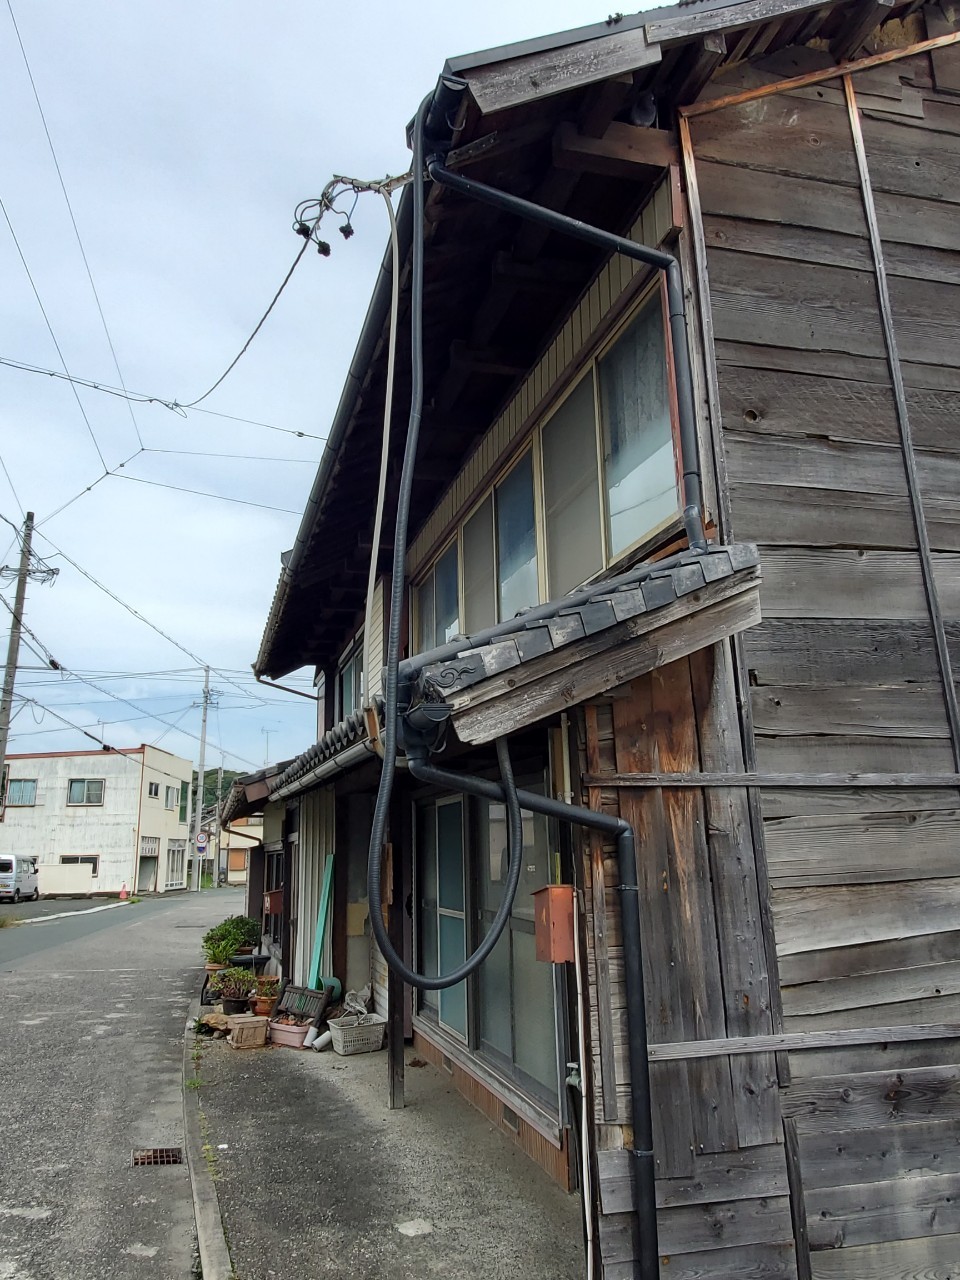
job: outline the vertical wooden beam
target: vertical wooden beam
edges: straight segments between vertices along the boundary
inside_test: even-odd
[[[610,993],[610,968],[607,935],[605,860],[600,832],[592,830],[589,835],[590,863],[596,985],[596,1003],[599,1033],[599,1050],[604,1121],[616,1122],[619,1116],[614,1048],[614,1037]],[[585,750],[588,773],[599,773],[601,768],[598,744],[598,731],[596,707],[588,704],[585,708]],[[592,786],[588,791],[589,808],[599,811],[601,807],[600,789]]]
[[[724,447],[718,372],[703,220],[689,120],[683,113],[678,120],[690,218],[688,222],[691,231],[696,288],[703,338],[709,412],[718,501],[718,525],[722,540],[731,541],[735,538],[729,479]],[[782,1030],[782,1007],[760,794],[755,788],[749,788],[747,797],[759,893],[760,921],[770,985],[769,998],[774,1033]],[[747,772],[757,773],[757,762],[751,698],[742,635],[735,635],[732,640],[734,685],[739,713],[743,759]],[[776,1057],[779,1083],[788,1084],[790,1076],[789,1060],[785,1052]]]
[[[796,1120],[792,1117],[783,1119],[785,1158],[796,1256],[797,1280],[813,1280],[805,1203]]]
[[[917,540],[924,588],[930,615],[955,763],[960,772],[960,715],[944,624],[934,572],[929,536],[921,495],[904,382],[886,273],[882,242],[875,207],[865,145],[852,78],[848,73],[843,78],[849,120],[860,181],[861,192],[873,259],[882,326],[893,388],[908,491]]]

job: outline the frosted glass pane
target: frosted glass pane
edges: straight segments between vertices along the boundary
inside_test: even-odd
[[[601,518],[598,470],[593,375],[586,376],[544,427],[542,436],[543,476],[549,594],[552,599],[578,586],[602,568]]]
[[[424,652],[434,647],[435,623],[434,592],[434,575],[432,572],[427,579],[417,590],[417,631],[416,640],[417,652]]]
[[[462,535],[463,561],[464,630],[468,635],[497,622],[493,524],[493,496],[486,499],[464,526]]]
[[[438,903],[441,908],[459,911],[464,909],[463,848],[462,825],[462,806],[460,802],[437,805]]]
[[[678,511],[678,491],[669,406],[664,329],[659,296],[654,297],[599,365],[606,484],[608,496],[608,531],[610,555],[614,557]]]
[[[552,964],[536,961],[534,934],[517,931],[513,932],[513,981],[514,1005],[518,1012],[515,1022],[515,1060],[518,1067],[542,1085],[552,1097],[557,1095],[557,1052]]]
[[[523,839],[524,843],[521,875],[512,915],[530,920],[534,919],[533,892],[552,882],[547,819],[541,815],[534,815],[523,812]]]
[[[434,571],[435,583],[435,607],[436,611],[434,643],[439,646],[449,641],[460,632],[458,585],[457,546],[456,541],[437,563]]]
[[[463,963],[465,959],[464,919],[457,917],[439,915],[439,937],[440,973],[447,973]],[[440,1021],[466,1038],[466,986],[464,981],[455,986],[441,991],[439,1013]]]
[[[508,926],[491,953],[480,969],[479,989],[480,999],[480,1034],[484,1043],[501,1053],[508,1060],[512,1059],[511,1002],[510,977],[510,942]],[[487,926],[483,932],[485,937],[489,930]]]
[[[531,455],[527,453],[496,490],[500,620],[509,619],[522,609],[539,603],[535,520]]]
[[[437,887],[436,826],[436,808],[432,805],[419,807],[416,812],[418,853],[418,895],[421,903],[418,918],[419,956],[421,971],[430,976],[438,975]],[[437,1011],[438,1005],[437,992],[422,992],[421,1003]]]
[[[481,802],[479,827],[480,885],[481,906],[487,910],[495,913],[501,903],[508,870],[508,836],[505,805],[499,803]]]

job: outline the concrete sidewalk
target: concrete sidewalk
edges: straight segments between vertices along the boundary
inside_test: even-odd
[[[200,1107],[228,1242],[237,1280],[315,1280],[332,1277],[354,1280],[424,1280],[428,1277],[462,1280],[579,1280],[584,1271],[579,1199],[562,1191],[527,1157],[456,1093],[446,1078],[430,1065],[413,1067],[407,1051],[407,1108],[393,1113],[386,1108],[386,1053],[341,1057],[282,1048],[236,1051],[221,1041],[202,1041]]]

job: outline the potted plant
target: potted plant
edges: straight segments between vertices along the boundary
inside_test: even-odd
[[[283,1013],[275,1020],[271,1020],[269,1025],[270,1039],[274,1044],[301,1049],[310,1027],[312,1021],[311,1017],[294,1013]]]
[[[256,978],[249,969],[237,967],[226,967],[214,973],[210,980],[210,985],[216,997],[221,1000],[224,1014],[236,1014],[246,1012],[249,994],[256,984]]]
[[[228,965],[234,953],[234,937],[205,936],[202,946],[206,959],[206,972],[211,973],[225,969]]]
[[[280,979],[275,976],[260,976],[255,979],[255,985],[249,997],[250,1006],[254,1014],[260,1016],[267,1016],[271,1015],[278,999]]]

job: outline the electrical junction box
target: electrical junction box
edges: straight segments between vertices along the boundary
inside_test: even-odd
[[[573,962],[575,958],[574,937],[574,887],[570,885],[548,885],[534,893],[536,960],[555,963]]]

